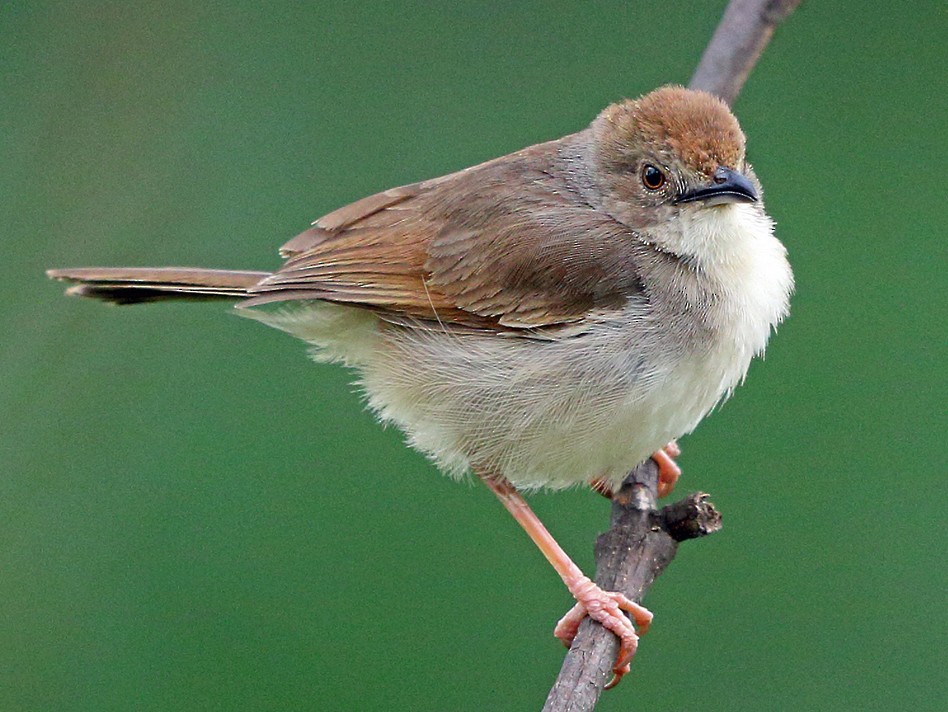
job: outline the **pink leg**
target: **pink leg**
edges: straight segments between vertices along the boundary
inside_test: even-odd
[[[629,664],[636,650],[639,638],[632,623],[622,611],[630,613],[643,635],[647,630],[653,616],[646,608],[617,592],[606,592],[590,581],[572,561],[555,540],[512,484],[504,478],[492,477],[478,473],[480,477],[521,525],[560,576],[577,603],[556,626],[554,633],[566,646],[570,645],[583,618],[588,615],[620,638],[620,647],[613,670],[614,677],[607,687],[614,687],[629,669]]]
[[[652,455],[652,459],[656,462],[659,468],[658,495],[660,498],[669,495],[673,490],[681,474],[681,470],[674,459],[682,453],[676,441],[671,441],[663,448]]]

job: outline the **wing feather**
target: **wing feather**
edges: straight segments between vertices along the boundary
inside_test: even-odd
[[[296,299],[320,299],[376,309],[382,317],[401,323],[437,321],[444,328],[456,327],[496,331],[531,330],[579,322],[592,313],[620,309],[629,298],[641,297],[643,289],[636,264],[644,244],[631,230],[589,205],[568,185],[558,167],[557,142],[550,142],[438,179],[396,188],[359,200],[324,216],[280,249],[287,260],[281,269],[252,288],[249,305]]]

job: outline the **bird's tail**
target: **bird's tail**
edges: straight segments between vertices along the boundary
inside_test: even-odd
[[[73,283],[66,291],[67,295],[95,298],[118,304],[128,304],[170,300],[195,300],[238,299],[248,297],[251,288],[271,273],[263,272],[174,267],[158,268],[113,268],[91,267],[47,270],[47,274],[50,278]]]

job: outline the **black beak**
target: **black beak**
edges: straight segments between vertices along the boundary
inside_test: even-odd
[[[742,202],[753,203],[759,200],[758,192],[752,182],[740,173],[732,169],[720,166],[714,173],[712,186],[697,189],[684,194],[675,200],[675,204],[704,201],[706,205],[718,205],[727,203]]]

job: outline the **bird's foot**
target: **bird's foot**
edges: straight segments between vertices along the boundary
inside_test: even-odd
[[[620,646],[613,669],[613,678],[604,688],[613,688],[630,669],[630,662],[637,649],[639,636],[647,631],[654,615],[649,610],[618,592],[606,592],[584,576],[573,582],[567,582],[568,588],[577,601],[576,605],[562,617],[554,629],[554,634],[566,647],[570,647],[575,637],[581,622],[587,615],[620,638]],[[623,612],[630,613],[638,629],[638,633],[630,620]]]
[[[669,495],[673,490],[681,474],[681,470],[674,459],[681,454],[681,450],[676,441],[673,440],[651,456],[658,466],[659,470],[659,474],[657,494],[659,498]]]

